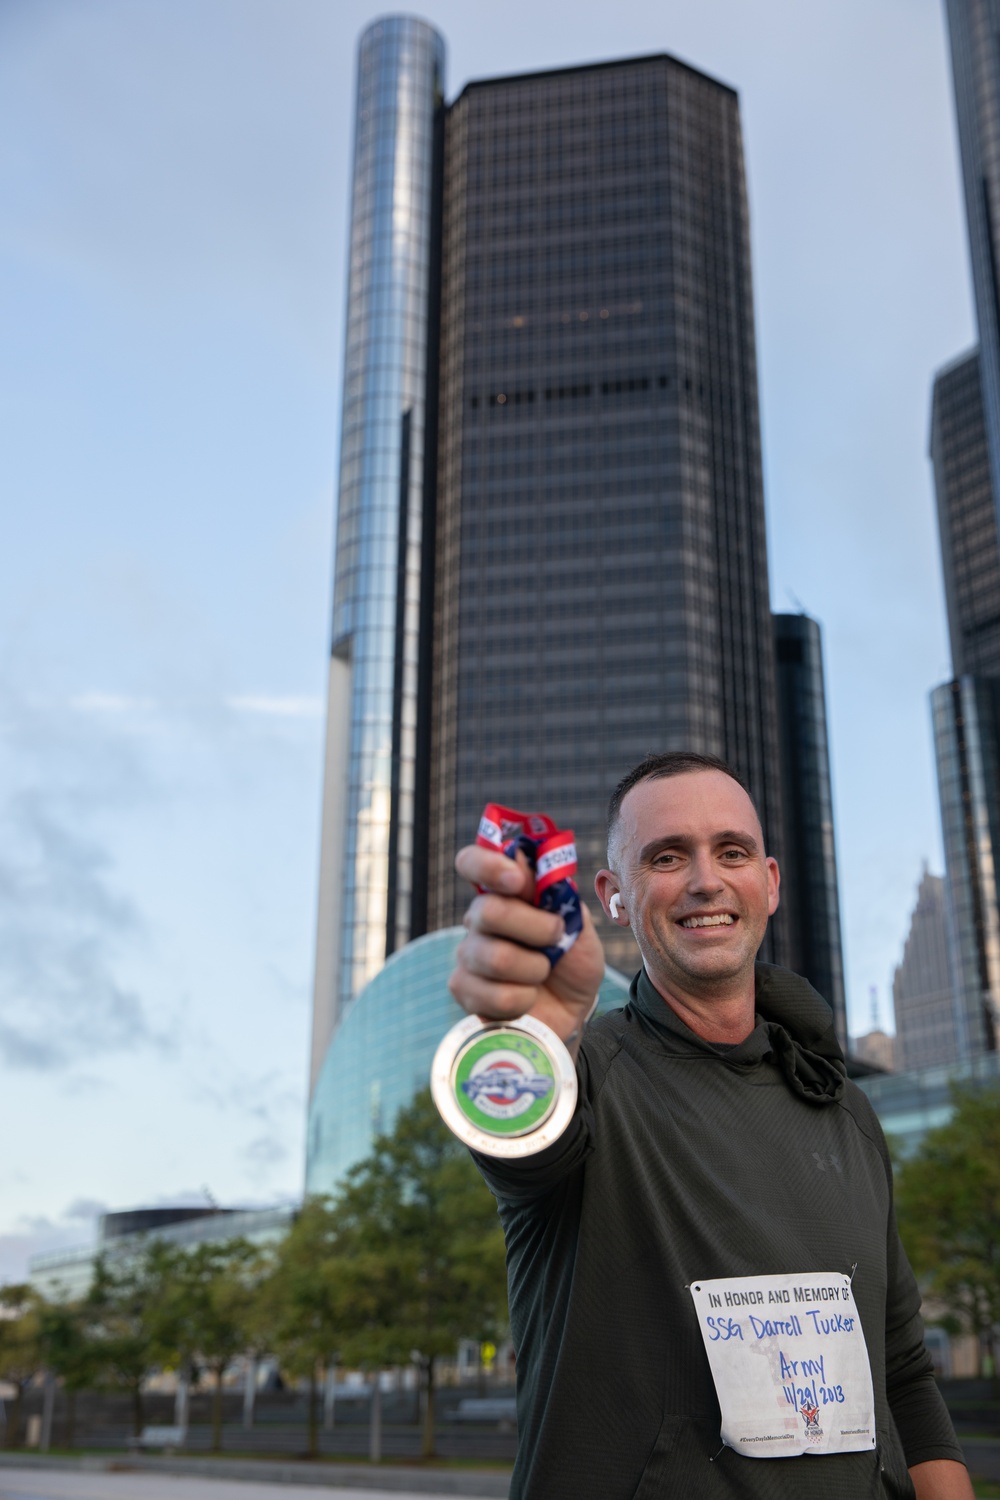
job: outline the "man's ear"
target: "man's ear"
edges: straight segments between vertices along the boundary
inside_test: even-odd
[[[609,869],[601,869],[595,877],[595,891],[605,912],[617,926],[630,926],[628,915],[622,904],[623,898],[621,894],[618,877]]]
[[[779,906],[780,898],[780,871],[776,860],[769,856],[766,860],[769,887],[768,910],[769,915],[774,915]]]

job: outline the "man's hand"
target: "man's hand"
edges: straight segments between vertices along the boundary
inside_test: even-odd
[[[553,969],[540,947],[555,945],[564,934],[563,918],[533,906],[534,876],[522,854],[515,861],[500,853],[472,844],[459,851],[455,863],[458,874],[486,892],[474,898],[463,919],[469,934],[458,947],[456,965],[449,982],[450,991],[467,1012],[492,1020],[509,1020],[528,1014],[548,1025],[564,1042],[574,1057],[604,974],[604,953],[586,906],[582,907],[583,927],[575,943]]]

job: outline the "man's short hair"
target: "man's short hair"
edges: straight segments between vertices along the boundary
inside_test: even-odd
[[[729,764],[719,757],[690,751],[671,751],[649,754],[620,780],[610,798],[608,812],[608,843],[610,847],[623,800],[630,790],[642,781],[660,779],[687,773],[705,771],[719,771],[733,779],[747,794],[756,809],[752,793],[741,775]]]

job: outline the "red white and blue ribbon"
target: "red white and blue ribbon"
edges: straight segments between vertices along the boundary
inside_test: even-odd
[[[553,965],[572,947],[582,929],[582,911],[580,897],[573,877],[578,866],[573,830],[559,830],[548,816],[537,813],[522,813],[498,804],[488,803],[482,815],[476,840],[477,845],[497,850],[514,860],[519,850],[524,853],[535,875],[534,906],[562,916],[566,931],[558,945],[541,948]]]

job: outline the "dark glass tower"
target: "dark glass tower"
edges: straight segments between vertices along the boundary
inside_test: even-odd
[[[931,699],[950,914],[953,1009],[946,998],[941,1025],[954,1025],[956,1056],[962,1061],[996,1047],[1000,1025],[1000,905],[997,882],[1000,839],[1000,544],[988,449],[980,351],[975,351],[940,372],[935,381],[932,406],[930,451],[933,464],[954,680],[935,689]]]
[[[971,266],[980,345],[983,419],[995,497],[1000,496],[1000,0],[946,0]]]
[[[833,1008],[838,1036],[846,1053],[848,1039],[829,754],[827,733],[821,631],[817,622],[804,614],[773,615],[778,695],[785,844],[782,863],[782,902],[785,912],[790,968],[807,977]]]
[[[454,849],[473,834],[486,799],[545,809],[577,832],[585,888],[605,857],[605,806],[614,781],[649,750],[686,747],[723,755],[741,769],[755,793],[771,849],[783,850],[746,192],[737,94],[668,56],[471,83],[447,112],[445,147],[429,925],[454,922],[468,899],[452,872]],[[634,967],[632,939],[602,927],[611,963]]]
[[[1000,676],[1000,547],[986,433],[979,350],[975,350],[940,371],[934,382],[930,438],[953,669],[955,675]]]

